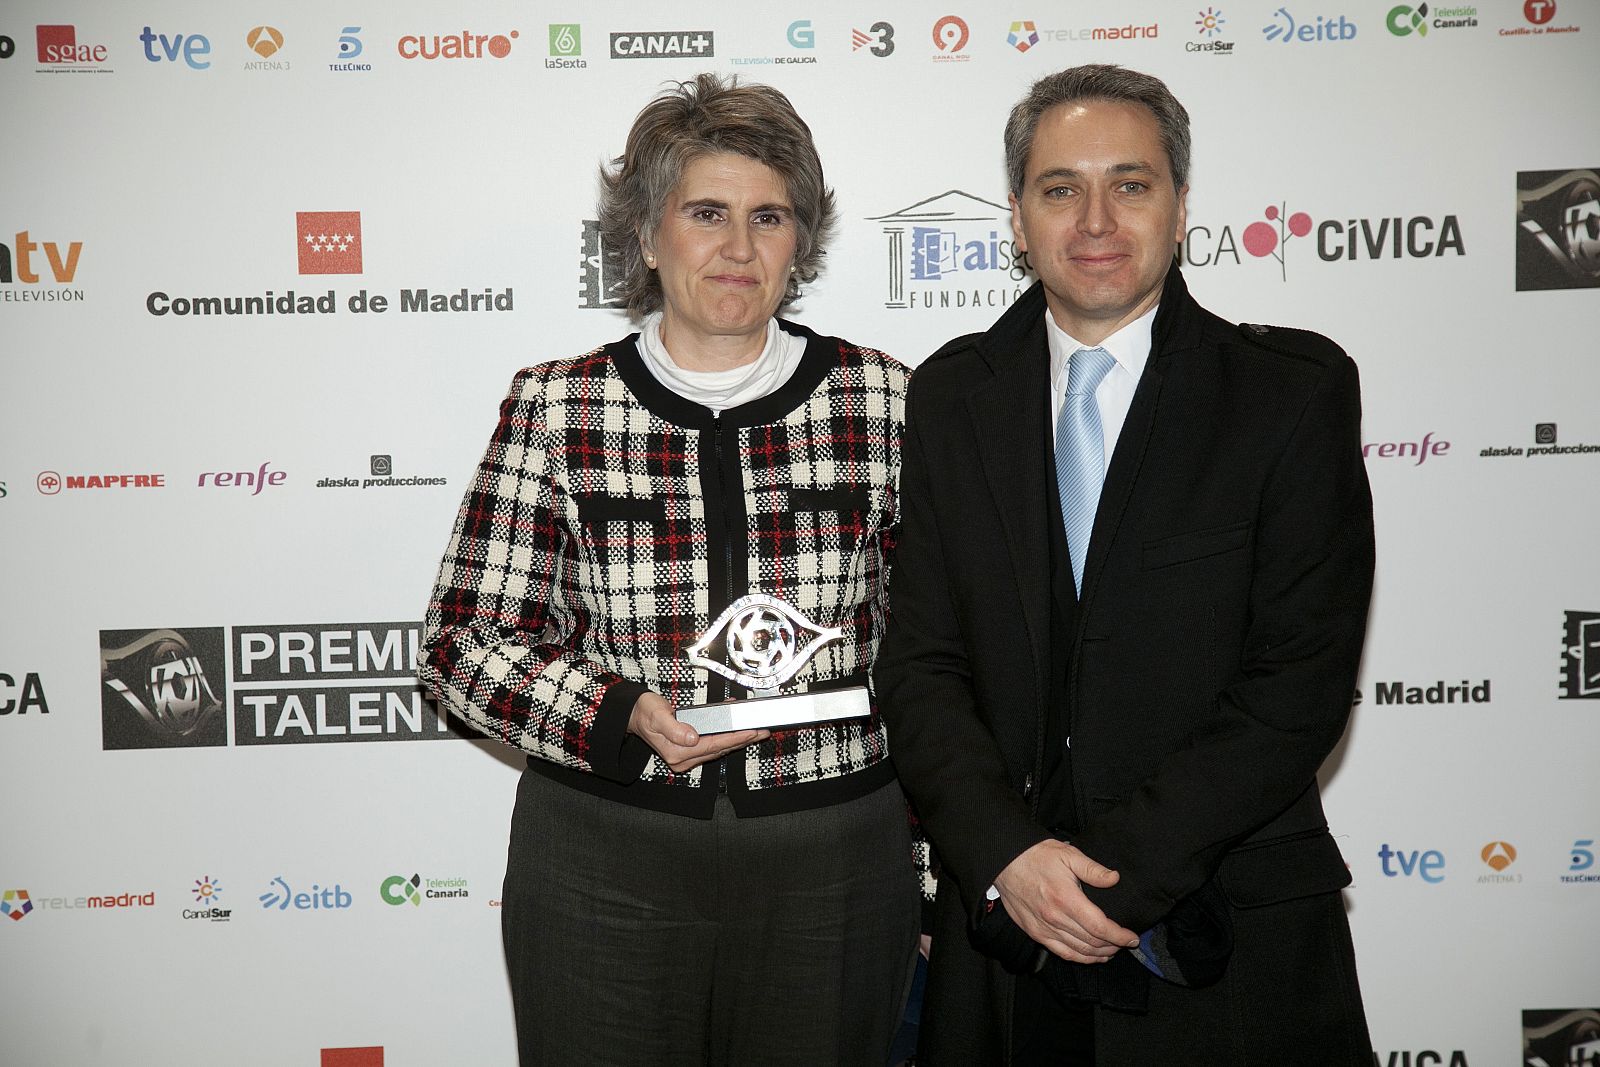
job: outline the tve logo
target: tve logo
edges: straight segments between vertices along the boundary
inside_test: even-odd
[[[1386,842],[1378,850],[1383,876],[1390,877],[1417,875],[1430,884],[1437,884],[1444,880],[1445,857],[1437,850],[1413,850],[1409,852],[1391,849]]]
[[[165,61],[176,62],[181,57],[184,63],[194,70],[208,70],[212,63],[207,57],[212,49],[208,38],[198,34],[185,35],[180,33],[170,36],[154,32],[147,24],[140,35],[146,60],[153,63]]]

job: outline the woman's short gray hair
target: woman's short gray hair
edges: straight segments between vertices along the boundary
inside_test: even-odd
[[[1029,157],[1040,117],[1053,106],[1085,100],[1104,100],[1130,103],[1146,107],[1156,120],[1159,138],[1169,160],[1175,190],[1186,185],[1192,151],[1188,112],[1159,78],[1115,65],[1089,64],[1063,70],[1035,81],[1026,96],[1012,109],[1004,134],[1007,174],[1011,193],[1021,197]]]
[[[653,239],[669,199],[690,162],[708,154],[733,153],[767,165],[783,180],[794,210],[797,238],[794,267],[780,308],[799,298],[801,284],[815,281],[835,220],[834,195],[827,185],[810,130],[783,93],[765,84],[739,84],[737,78],[704,73],[668,88],[641,111],[628,135],[623,154],[601,170],[602,189],[598,206],[602,255],[612,262],[613,275],[621,278],[619,295],[631,314],[642,315],[660,309],[663,299],[659,277],[644,264],[639,238]]]

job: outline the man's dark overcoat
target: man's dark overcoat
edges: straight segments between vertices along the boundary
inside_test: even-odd
[[[1152,980],[1147,1014],[1096,1009],[1096,1041],[1101,1064],[1366,1064],[1371,1058],[1341,894],[1351,877],[1326,827],[1315,776],[1344,731],[1352,702],[1374,564],[1371,500],[1359,443],[1360,402],[1356,366],[1331,340],[1298,330],[1229,324],[1198,306],[1173,265],[1154,321],[1152,349],[1106,474],[1079,598],[1051,578],[1052,466],[1044,289],[1036,284],[988,332],[955,340],[915,371],[910,392],[902,480],[902,527],[892,574],[892,619],[875,674],[894,759],[942,863],[920,1062],[936,1067],[1006,1062],[1013,979],[971,947],[967,935],[998,872],[1047,834],[1037,811],[1048,715],[1065,714],[1077,847],[1121,873],[1118,885],[1089,895],[1112,919],[1137,932],[1162,920],[1176,902],[1214,878],[1229,903],[1236,944],[1223,981],[1198,991]],[[1064,611],[1067,637],[1050,635]]]

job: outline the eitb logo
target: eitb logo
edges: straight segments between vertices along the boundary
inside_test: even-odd
[[[1600,612],[1585,612],[1567,611],[1562,658],[1562,686],[1561,699],[1600,699]]]

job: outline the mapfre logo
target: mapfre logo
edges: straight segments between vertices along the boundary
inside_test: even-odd
[[[0,243],[0,298],[0,302],[11,303],[52,302],[75,302],[84,300],[84,289],[71,287],[76,278],[83,246],[83,241],[36,241],[29,230],[15,231],[11,244]]]
[[[361,216],[359,211],[336,211],[332,212],[296,212],[296,223],[299,275],[362,274]]]
[[[43,471],[36,476],[36,487],[42,495],[56,495],[64,490],[158,489],[165,487],[165,475],[158,473],[145,473],[135,474],[125,473],[71,474],[63,475],[55,471]]]
[[[512,43],[519,35],[519,31],[511,30],[503,34],[475,34],[464,30],[459,35],[403,35],[397,42],[398,53],[402,59],[444,60],[465,59],[474,60],[487,58],[504,59],[512,52]]]

